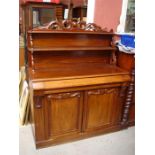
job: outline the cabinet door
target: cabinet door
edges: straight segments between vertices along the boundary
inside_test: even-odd
[[[83,102],[83,98],[81,93],[79,92],[73,92],[69,93],[64,93],[47,95],[46,98],[46,111],[47,109],[46,116],[46,125],[48,128],[48,136],[54,138],[52,137],[62,136],[70,134],[76,134],[80,132],[81,130],[82,109]]]
[[[93,90],[87,91],[85,94],[85,112],[84,116],[85,118],[84,125],[84,129],[85,131],[92,130],[101,129],[116,125],[121,122],[121,116],[122,106],[123,106],[121,101],[120,103],[120,88],[116,88],[108,88]]]

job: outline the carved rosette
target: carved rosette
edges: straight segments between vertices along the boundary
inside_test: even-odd
[[[84,21],[79,21],[65,20],[61,21],[63,22],[56,21],[52,21],[49,23],[43,26],[40,26],[36,28],[33,29],[36,30],[42,30],[40,29],[47,30],[79,30],[88,31],[103,32],[108,32],[107,29],[107,28],[102,29],[101,27],[96,25],[97,24],[91,23],[86,24],[86,22]],[[113,33],[111,32],[113,32],[112,28],[109,32]]]
[[[121,125],[128,125],[129,112],[132,101],[132,97],[134,92],[134,78],[135,72],[133,69],[131,76],[132,74],[132,79],[130,83],[128,88],[125,102],[124,107],[124,109],[122,117]]]

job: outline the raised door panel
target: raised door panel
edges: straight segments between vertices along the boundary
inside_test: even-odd
[[[95,90],[91,90],[86,92],[85,95],[86,100],[85,101],[85,117],[84,130],[88,131],[89,130],[93,130],[106,128],[115,125],[117,125],[121,120],[122,103],[120,100],[120,89],[119,87],[117,88],[107,88]]]
[[[48,133],[49,137],[52,137],[63,136],[67,134],[71,134],[78,133],[81,131],[81,126],[82,112],[83,98],[80,92],[73,92],[71,93],[67,93],[53,94],[49,95],[46,97],[47,103],[47,108],[45,109],[48,109],[46,119],[47,117],[46,123],[48,127]]]

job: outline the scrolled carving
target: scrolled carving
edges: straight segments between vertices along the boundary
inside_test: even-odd
[[[86,26],[86,22],[84,21],[79,21],[78,24],[79,28],[83,30],[85,30]]]
[[[62,23],[61,23],[57,21],[52,21],[42,26],[37,27],[32,30],[62,30],[63,28],[63,27]]]
[[[77,24],[74,20],[73,22],[69,20],[64,20],[63,22],[62,20],[63,29],[73,29],[73,27],[77,27]]]
[[[67,98],[80,97],[80,93],[78,92],[74,92],[76,93],[66,93],[56,94],[48,95],[48,97],[46,97],[50,100],[51,99],[63,99]]]
[[[117,93],[118,91],[118,89],[116,88],[104,88],[106,89],[102,89],[92,90],[88,91],[88,95],[99,95],[104,94]]]
[[[107,29],[107,28],[102,29],[101,27],[96,25],[97,24],[91,23],[86,24],[86,22],[85,21],[81,21],[67,20],[62,20],[64,21],[59,22],[61,21],[52,21],[49,23],[43,26],[39,26],[39,27],[32,29],[35,30],[43,30],[41,29],[46,30],[73,30],[88,31],[103,32],[108,32]],[[112,28],[109,32],[113,32]]]
[[[102,28],[101,27],[96,25],[97,24],[92,23],[88,23],[90,24],[87,24],[85,29],[91,31],[102,31]]]
[[[62,29],[62,24],[57,21],[53,21],[51,22],[47,25],[47,29],[60,30]]]

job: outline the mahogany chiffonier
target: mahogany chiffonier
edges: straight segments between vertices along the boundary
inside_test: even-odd
[[[116,65],[117,61],[115,54],[117,48],[112,44],[113,32],[108,32],[94,24],[87,24],[83,22],[73,22],[66,20],[61,23],[54,21],[44,26],[32,29],[28,31],[27,40],[28,67],[27,70],[31,99],[32,126],[37,148],[44,147],[66,142],[115,131],[128,127],[128,123],[129,111],[133,92],[131,83],[132,79],[130,73]]]

